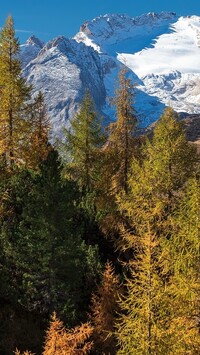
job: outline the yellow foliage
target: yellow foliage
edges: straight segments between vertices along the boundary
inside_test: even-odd
[[[2,29],[0,35],[0,103],[1,101],[0,110],[0,155],[4,157],[9,168],[12,168],[13,164],[22,164],[22,154],[23,148],[26,143],[28,125],[26,120],[27,108],[26,102],[30,97],[30,93],[31,87],[26,84],[25,80],[22,76],[21,69],[21,64],[19,59],[17,59],[19,54],[20,49],[18,40],[15,37],[15,33],[13,21],[11,16],[8,16],[5,26]]]
[[[16,350],[14,353],[16,355],[35,355],[35,354],[29,351],[26,351],[22,353],[17,349]]]
[[[88,354],[92,346],[92,342],[88,340],[92,333],[93,329],[89,323],[86,323],[74,328],[69,330],[64,328],[63,323],[59,320],[54,311],[50,325],[50,326],[47,332],[46,337],[43,355],[76,355],[74,354],[84,355]]]
[[[115,93],[114,103],[116,107],[117,114],[117,118],[116,122],[110,124],[109,129],[110,132],[108,148],[112,153],[114,160],[115,167],[111,185],[114,193],[118,192],[123,188],[127,193],[127,187],[128,175],[130,167],[131,160],[135,153],[135,141],[134,134],[137,120],[136,113],[134,108],[135,98],[134,86],[129,78],[127,78],[127,69],[123,67],[119,73],[119,86]]]
[[[92,324],[94,328],[93,335],[94,343],[94,347],[103,354],[113,353],[116,347],[116,339],[114,333],[115,322],[118,309],[119,292],[120,286],[118,277],[115,275],[113,267],[111,263],[107,262],[105,268],[102,279],[102,283],[98,288],[96,294],[93,294],[92,298],[91,307],[91,313],[90,317]]]

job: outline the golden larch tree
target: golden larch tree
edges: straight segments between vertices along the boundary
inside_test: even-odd
[[[26,115],[27,101],[30,97],[31,87],[26,84],[25,80],[22,76],[21,65],[19,58],[19,53],[20,49],[18,40],[15,36],[14,24],[11,16],[8,16],[5,26],[2,29],[0,35],[0,154],[5,160],[8,167],[12,168],[13,164],[22,164],[22,152],[27,143],[27,131],[29,126],[26,120]]]
[[[89,339],[92,333],[92,328],[90,324],[86,323],[69,330],[64,327],[62,322],[58,319],[55,313],[54,313],[48,330],[47,330],[44,348],[43,355],[74,355],[78,354],[81,355],[85,355],[89,353],[92,347],[92,343]]]
[[[197,302],[199,283],[194,266],[189,266],[195,259],[195,264],[198,264],[198,251],[199,246],[197,228],[199,216],[196,203],[196,212],[192,215],[195,223],[188,231],[192,218],[186,218],[186,211],[189,206],[189,201],[182,203],[185,187],[190,179],[197,170],[197,158],[196,153],[192,146],[188,144],[180,122],[176,121],[176,115],[172,109],[168,108],[156,125],[152,140],[147,140],[143,148],[143,161],[134,159],[128,181],[128,193],[121,193],[118,197],[118,205],[125,222],[120,225],[121,239],[121,250],[129,252],[129,263],[130,273],[127,277],[127,292],[120,302],[122,314],[117,326],[118,337],[120,349],[118,354],[146,354],[150,355],[157,354],[196,354],[189,344],[187,328],[183,326],[184,320],[190,315],[193,319],[189,325],[194,326],[194,313],[198,316],[198,312],[189,312],[189,303]],[[179,204],[184,205],[186,209],[182,214],[182,221],[178,223],[176,216]],[[181,326],[185,337],[185,348],[178,347],[178,338],[181,343]],[[186,284],[192,282],[194,279],[193,291],[188,287],[188,296],[181,296],[187,289]],[[193,341],[198,343],[198,338],[192,337]],[[191,328],[191,334],[198,331]],[[181,270],[179,264],[182,260]],[[184,223],[187,227],[183,230]],[[191,232],[194,227],[195,233]]]
[[[170,271],[171,276],[170,279],[169,290],[172,297],[173,314],[168,331],[171,340],[173,339],[171,351],[174,354],[178,354],[182,355],[186,354],[191,355],[200,353],[200,277],[199,273],[200,253],[200,194],[199,181],[195,177],[190,179],[187,184],[182,198],[174,214],[172,224],[172,234],[170,239],[166,241],[166,245],[169,249]]]
[[[94,348],[98,354],[115,354],[116,352],[115,324],[118,308],[118,303],[120,288],[119,278],[115,274],[114,269],[111,263],[107,261],[102,277],[102,281],[98,288],[96,293],[92,297],[91,308],[91,312],[90,316],[91,322],[94,328],[92,337],[94,341]]]
[[[113,101],[116,107],[116,115],[117,117],[116,122],[110,124],[109,129],[110,133],[108,143],[108,152],[110,149],[114,156],[115,164],[115,169],[113,177],[113,187],[115,192],[120,190],[122,187],[127,193],[127,187],[128,175],[132,158],[134,155],[135,140],[134,137],[137,120],[136,116],[136,112],[134,107],[135,101],[135,87],[131,80],[127,75],[127,68],[122,68],[119,73],[118,87],[115,93]]]

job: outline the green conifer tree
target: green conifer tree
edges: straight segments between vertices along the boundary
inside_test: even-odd
[[[104,137],[101,131],[102,129],[98,118],[95,109],[93,101],[88,91],[87,91],[84,98],[79,111],[71,122],[71,127],[66,133],[66,155],[68,163],[67,165],[67,169],[73,179],[78,182],[79,186],[81,187],[82,191],[91,191],[93,186],[94,186],[94,182],[97,178],[97,174],[95,161],[97,160],[98,150],[101,146],[104,140]]]
[[[26,161],[26,166],[37,170],[42,162],[45,161],[51,148],[49,141],[50,135],[50,121],[48,116],[46,107],[44,101],[44,96],[41,91],[40,91],[30,106],[30,119],[29,117],[30,131],[29,144],[27,144],[27,152],[24,148],[25,154],[24,160]]]
[[[62,181],[61,176],[62,169],[56,152],[52,150],[49,154],[47,160],[42,163],[39,172],[24,169],[13,175],[7,182],[9,189],[9,198],[5,205],[7,213],[2,222],[0,231],[4,258],[9,268],[8,277],[17,297],[17,303],[29,311],[36,311],[41,314],[48,314],[55,310],[62,314],[66,321],[70,325],[82,316],[86,307],[85,300],[89,299],[92,285],[98,272],[99,262],[97,248],[86,245],[81,237],[81,227],[77,223],[77,206],[79,199],[79,193],[75,183],[71,181]]]

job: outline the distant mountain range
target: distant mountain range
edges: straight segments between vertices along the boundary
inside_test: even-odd
[[[29,82],[33,84],[35,92],[39,90],[43,91],[51,119],[55,136],[62,135],[62,127],[67,125],[77,110],[83,97],[85,90],[88,88],[93,96],[98,111],[105,116],[107,120],[114,120],[114,109],[110,105],[109,97],[113,96],[117,82],[117,74],[122,63],[128,67],[130,76],[136,85],[136,107],[141,127],[146,127],[158,118],[166,105],[172,106],[175,110],[183,114],[200,114],[200,16],[179,17],[173,12],[163,12],[158,14],[150,13],[134,18],[124,15],[113,14],[101,16],[91,21],[85,22],[72,40],[61,36],[54,39],[45,44],[34,36],[30,37],[26,43],[21,46],[21,56],[24,73]]]

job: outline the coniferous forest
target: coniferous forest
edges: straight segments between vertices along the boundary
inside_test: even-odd
[[[104,129],[92,99],[92,93],[86,92],[79,111],[71,122],[71,128],[64,131],[65,139],[51,145],[51,128],[43,93],[39,92],[37,96],[32,96],[32,88],[23,78],[19,56],[20,48],[15,33],[12,17],[9,16],[0,34],[0,355],[16,354],[71,355],[79,354],[170,355],[200,355],[200,276],[199,272],[200,254],[200,204],[199,157],[193,144],[188,142],[181,122],[172,108],[166,108],[150,135],[136,135],[137,123],[137,114],[134,108],[135,99],[135,89],[123,67],[119,74],[118,87],[113,101],[116,108],[116,120]]]

